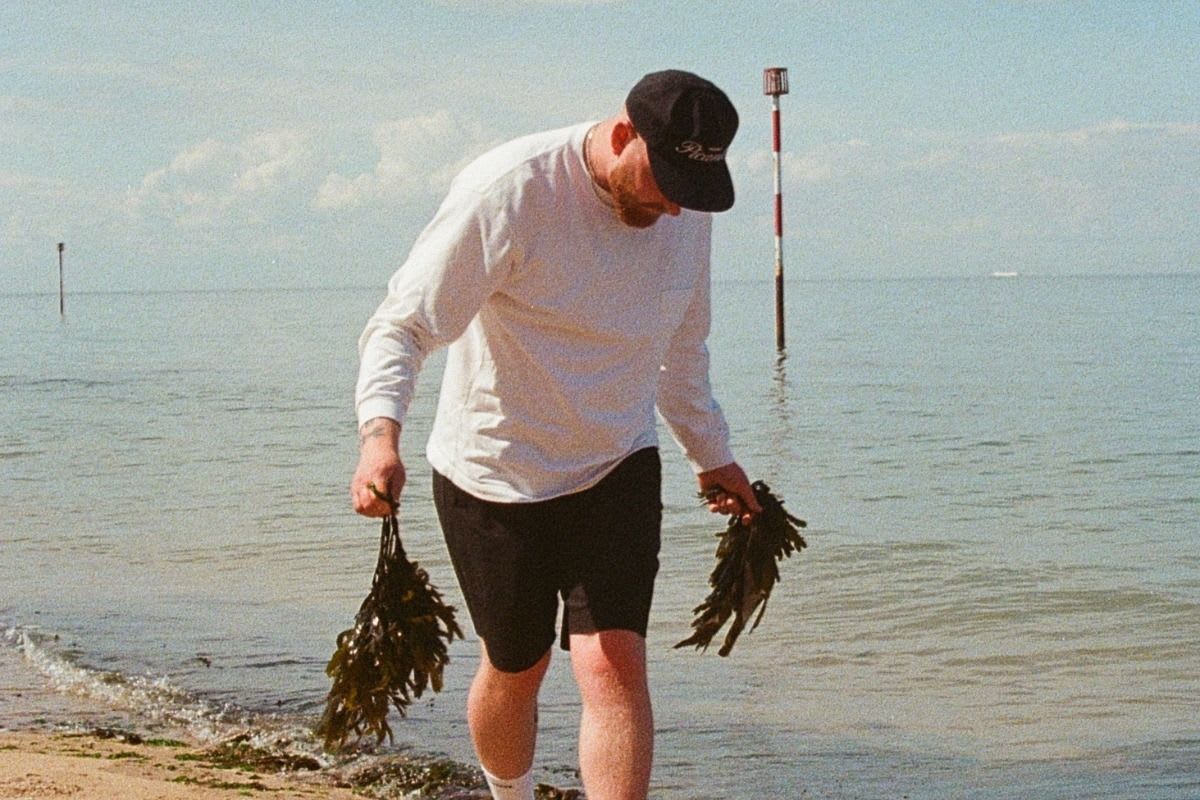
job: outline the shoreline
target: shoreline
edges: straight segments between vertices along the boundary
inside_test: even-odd
[[[86,798],[93,800],[214,800],[250,796],[271,800],[350,800],[361,797],[349,788],[340,787],[294,772],[268,771],[222,761],[209,749],[172,738],[151,739],[132,734],[97,729],[89,732],[0,731],[0,800],[39,800],[43,798]]]
[[[416,755],[354,755],[332,768],[321,765],[313,756],[254,746],[249,736],[236,736],[214,745],[166,737],[149,737],[119,729],[97,728],[83,731],[0,730],[0,800],[48,800],[52,798],[77,798],[89,800],[230,800],[247,796],[267,800],[360,800],[363,796],[404,800],[492,800],[479,770],[445,759]],[[585,800],[581,791],[540,784],[535,788],[537,800]]]
[[[186,724],[157,708],[140,714],[135,706],[109,702],[87,691],[93,676],[80,685],[59,686],[17,649],[0,643],[0,800],[37,800],[57,798],[92,800],[218,800],[248,796],[268,800],[345,800],[366,797],[412,800],[491,800],[480,770],[432,752],[389,749],[376,753],[368,746],[339,755],[328,754],[310,742],[307,729],[233,724]],[[574,800],[583,796],[579,791],[540,784],[537,788],[538,800]]]

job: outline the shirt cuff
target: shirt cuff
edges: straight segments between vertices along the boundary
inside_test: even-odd
[[[698,474],[733,463],[735,459],[728,442],[723,441],[713,445],[687,451],[687,457],[695,473]]]
[[[368,421],[378,417],[383,417],[391,419],[402,425],[407,409],[400,402],[384,397],[364,399],[358,406],[357,410],[358,426],[360,427]]]

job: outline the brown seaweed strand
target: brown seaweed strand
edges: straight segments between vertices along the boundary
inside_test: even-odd
[[[773,586],[780,580],[778,561],[807,546],[798,529],[807,523],[784,510],[781,499],[774,495],[765,483],[758,481],[752,485],[762,510],[749,525],[742,524],[739,516],[731,517],[725,531],[720,533],[716,555],[717,563],[709,577],[709,584],[712,590],[702,603],[694,609],[693,635],[677,644],[676,648],[692,645],[703,651],[728,620],[734,618],[718,654],[722,656],[729,654],[748,621],[753,617],[752,630],[762,621]]]
[[[356,741],[366,735],[375,735],[377,744],[394,736],[386,718],[391,705],[404,717],[408,706],[429,687],[441,691],[443,666],[448,662],[447,646],[454,637],[462,638],[462,632],[454,620],[453,607],[446,606],[424,570],[408,560],[401,543],[394,503],[391,514],[382,521],[379,553],[370,591],[356,614],[354,626],[338,634],[337,647],[325,670],[332,680],[323,717],[315,730],[330,751],[344,747],[351,734]]]

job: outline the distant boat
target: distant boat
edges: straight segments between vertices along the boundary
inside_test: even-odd
[[[1015,271],[995,271],[990,274],[994,278],[1012,278],[1016,277],[1020,274]]]

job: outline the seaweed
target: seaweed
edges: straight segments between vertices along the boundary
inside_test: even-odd
[[[408,706],[428,688],[441,692],[443,670],[449,659],[446,646],[456,637],[463,638],[452,607],[446,605],[424,569],[415,562],[410,562],[402,546],[395,503],[372,486],[375,495],[390,502],[392,513],[382,521],[379,553],[370,591],[361,605],[352,628],[342,631],[337,637],[337,646],[325,670],[332,681],[323,715],[315,730],[329,751],[343,748],[353,733],[355,743],[365,735],[375,735],[377,745],[394,737],[387,720],[390,704],[404,717]]]
[[[703,652],[731,615],[734,619],[718,652],[723,657],[729,654],[749,619],[759,609],[750,630],[754,630],[762,620],[773,587],[780,579],[778,561],[808,546],[798,529],[806,526],[806,522],[788,513],[764,481],[757,481],[751,484],[762,510],[746,525],[737,514],[732,516],[725,530],[718,533],[719,541],[716,552],[717,563],[709,577],[710,593],[702,603],[693,610],[692,635],[676,644],[675,649],[691,645]]]

